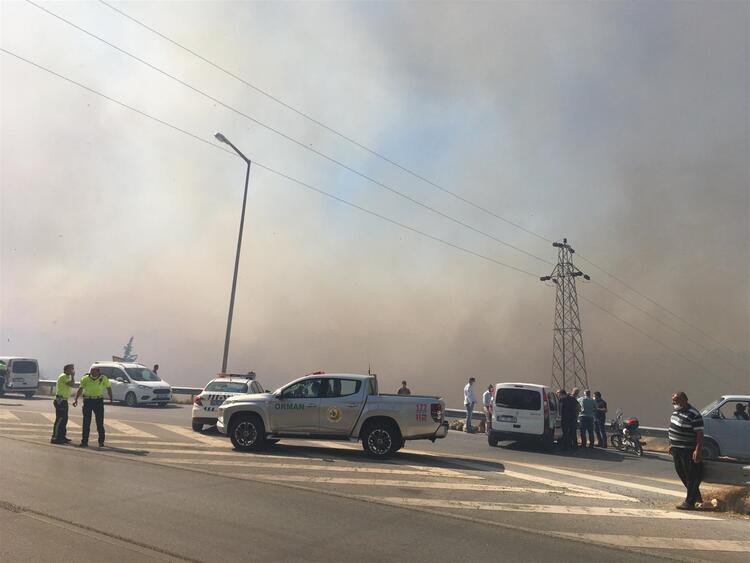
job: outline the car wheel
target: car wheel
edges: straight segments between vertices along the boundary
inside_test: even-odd
[[[379,459],[383,459],[388,457],[397,451],[398,447],[403,440],[393,425],[386,422],[377,422],[367,426],[362,436],[363,450],[371,457]]]
[[[32,392],[25,392],[24,395],[26,399],[31,399],[34,395],[36,393]]]
[[[137,399],[134,393],[132,392],[128,392],[125,398],[125,402],[126,406],[131,407],[136,407],[137,405]]]
[[[718,444],[714,441],[710,439],[705,439],[703,444],[702,451],[702,457],[707,460],[717,460],[720,456],[720,452]]]
[[[230,422],[229,436],[234,447],[239,450],[250,451],[260,450],[265,444],[265,430],[262,420],[256,415],[248,414],[250,415],[237,415],[233,416]]]
[[[499,442],[497,438],[492,436],[493,435],[488,435],[488,443],[490,447],[497,447]]]
[[[203,428],[203,424],[202,423],[192,422],[192,430],[196,432],[201,432]]]

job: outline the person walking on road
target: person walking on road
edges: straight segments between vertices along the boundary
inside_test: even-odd
[[[602,397],[601,392],[595,391],[594,396],[596,405],[595,422],[595,430],[599,447],[605,448],[607,447],[606,424],[607,402]]]
[[[596,411],[596,402],[591,397],[591,391],[587,389],[584,393],[584,397],[579,399],[580,409],[580,434],[582,447],[587,447],[587,435],[588,437],[588,448],[594,448],[594,419]]]
[[[465,431],[468,433],[473,433],[474,431],[471,420],[472,420],[472,415],[476,401],[474,393],[473,386],[476,381],[474,377],[470,377],[464,388],[464,404],[467,414],[466,418]]]
[[[699,489],[703,475],[702,451],[704,423],[700,412],[689,403],[687,395],[683,392],[677,392],[672,396],[673,410],[668,431],[668,435],[670,444],[669,451],[673,458],[675,469],[687,491],[686,499],[675,508],[682,510],[694,510],[696,503],[702,503],[702,497]]]
[[[402,381],[402,386],[398,389],[397,394],[400,395],[411,395],[411,390],[407,387],[407,383],[404,379],[404,381]]]
[[[486,419],[486,432],[489,433],[490,431],[492,420],[493,398],[493,385],[489,385],[487,389],[483,394],[483,406],[485,411]]]
[[[577,447],[576,426],[579,405],[575,398],[567,393],[563,388],[559,391],[560,399],[560,409],[562,430],[563,434],[562,439],[562,448],[566,450]]]
[[[96,367],[92,367],[89,374],[84,375],[81,379],[73,404],[73,408],[77,406],[79,397],[83,394],[83,422],[81,443],[79,447],[88,447],[88,442],[90,431],[92,412],[95,417],[98,436],[98,442],[100,447],[104,446],[105,439],[104,416],[104,402],[103,395],[105,388],[111,403],[113,399],[112,392],[110,383],[107,377],[101,374],[100,370]]]
[[[54,444],[66,444],[72,441],[67,438],[68,404],[68,400],[72,394],[72,390],[74,383],[74,364],[69,364],[64,366],[63,373],[58,377],[56,385],[55,397],[53,403],[55,410],[55,418],[52,436],[50,442]]]

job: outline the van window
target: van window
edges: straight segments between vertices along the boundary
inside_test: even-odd
[[[37,372],[38,368],[36,361],[24,360],[13,360],[11,365],[12,367],[12,372],[18,374],[33,374]]]
[[[539,392],[533,390],[513,388],[501,388],[497,390],[496,399],[496,406],[519,410],[541,410],[541,396]]]

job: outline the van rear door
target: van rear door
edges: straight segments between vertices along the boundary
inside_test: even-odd
[[[38,388],[39,376],[38,364],[36,360],[23,358],[10,360],[9,381],[12,385],[12,389],[20,391],[24,390],[35,390]]]
[[[545,433],[543,403],[541,392],[541,388],[528,388],[522,385],[516,386],[500,387],[496,390],[495,409],[495,419],[493,423],[493,429],[498,431],[541,436]]]

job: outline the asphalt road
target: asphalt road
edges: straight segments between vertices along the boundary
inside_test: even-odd
[[[49,444],[51,404],[49,400],[0,397],[0,561],[101,561],[108,557],[126,561],[160,560],[228,561],[243,560],[412,560],[451,561],[477,557],[513,561],[629,561],[674,559],[744,560],[750,547],[750,520],[722,515],[673,511],[683,492],[669,461],[657,455],[638,458],[607,450],[587,450],[568,455],[548,454],[525,445],[491,449],[483,436],[453,433],[437,443],[414,442],[387,463],[365,459],[358,444],[282,441],[264,454],[235,453],[227,439],[209,431],[198,435],[190,430],[190,406],[131,408],[106,405],[108,448],[87,450]],[[80,409],[72,410],[70,437],[79,440]]]

